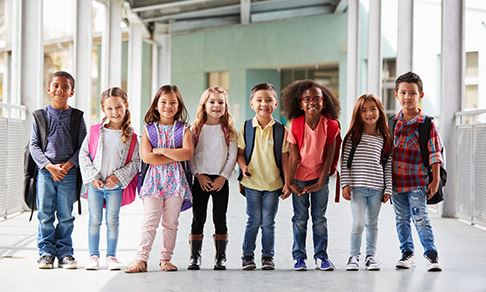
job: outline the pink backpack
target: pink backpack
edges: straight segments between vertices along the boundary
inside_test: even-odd
[[[90,127],[88,143],[88,151],[92,161],[94,160],[96,153],[102,124],[95,124]],[[123,191],[122,194],[122,199],[121,206],[127,205],[131,203],[135,200],[136,194],[136,190],[138,182],[138,174],[134,176],[134,177]],[[125,165],[131,161],[135,147],[135,144],[137,140],[137,135],[133,132],[130,144],[129,149],[125,163]],[[86,196],[87,199],[87,193]]]

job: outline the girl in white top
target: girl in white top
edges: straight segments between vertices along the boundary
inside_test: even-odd
[[[96,128],[100,133],[89,133],[83,142],[79,155],[79,162],[83,180],[88,192],[89,220],[89,228],[88,233],[90,258],[85,267],[89,270],[97,270],[99,266],[99,256],[100,226],[102,221],[104,204],[106,209],[107,243],[106,263],[109,270],[120,270],[120,264],[116,257],[116,252],[119,229],[119,214],[122,201],[122,195],[123,191],[137,174],[140,162],[137,137],[133,133],[130,123],[130,113],[128,109],[128,101],[126,93],[120,88],[115,87],[105,90],[101,95],[101,108],[105,115],[100,127]],[[90,154],[90,137],[99,135],[96,154],[93,159]],[[130,162],[126,163],[132,139],[135,139],[133,151]]]
[[[355,105],[349,130],[344,139],[343,146],[341,168],[341,184],[343,197],[351,202],[352,217],[351,248],[346,270],[350,271],[359,270],[359,263],[362,234],[366,226],[366,245],[365,269],[370,270],[379,270],[380,266],[375,258],[378,228],[378,218],[382,202],[387,202],[392,192],[391,158],[390,156],[392,139],[387,126],[387,120],[382,103],[378,97],[372,94],[364,94],[358,98]]]
[[[193,219],[190,236],[191,260],[188,270],[199,270],[201,262],[201,250],[204,226],[206,219],[208,201],[211,195],[213,204],[213,220],[215,227],[214,239],[216,251],[214,270],[225,270],[227,235],[226,215],[229,195],[228,179],[232,173],[237,157],[236,132],[231,115],[228,108],[228,92],[220,87],[211,87],[204,91],[200,99],[195,120],[192,127],[194,143],[194,155],[190,163],[191,171],[195,175],[195,179],[192,191],[193,197]]]

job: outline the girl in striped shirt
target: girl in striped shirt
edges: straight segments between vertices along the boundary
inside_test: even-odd
[[[365,226],[367,230],[366,239],[366,246],[365,269],[370,270],[379,270],[380,266],[375,258],[378,227],[378,218],[382,201],[387,203],[392,192],[391,165],[390,153],[392,140],[387,125],[387,118],[382,104],[377,96],[372,94],[364,94],[357,99],[354,109],[350,126],[343,143],[341,167],[342,174],[341,181],[342,194],[345,199],[351,201],[352,217],[351,248],[346,270],[359,270],[360,251],[362,234]]]

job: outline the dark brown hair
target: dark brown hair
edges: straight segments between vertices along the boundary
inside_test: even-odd
[[[396,79],[395,84],[395,91],[398,91],[399,85],[399,84],[404,82],[408,83],[412,83],[416,84],[419,90],[419,93],[423,93],[423,84],[422,80],[419,75],[416,74],[412,72],[408,72],[406,73],[401,75]]]
[[[75,80],[73,76],[69,73],[64,71],[57,71],[55,72],[54,72],[49,80],[48,85],[50,85],[50,84],[55,77],[62,77],[66,78],[71,82],[72,88],[73,90],[75,86]]]
[[[324,99],[324,106],[320,114],[334,119],[338,118],[340,111],[340,105],[339,100],[327,86],[318,83],[313,80],[299,80],[292,83],[285,88],[282,93],[282,105],[284,114],[288,119],[292,119],[304,115],[304,111],[300,108],[301,97],[305,91],[311,88],[318,88],[322,91]]]
[[[123,100],[125,104],[126,110],[124,118],[122,122],[121,131],[122,133],[121,140],[124,144],[130,141],[130,137],[132,133],[131,122],[131,117],[130,112],[128,108],[128,100],[126,92],[122,89],[118,87],[111,87],[102,92],[101,97],[100,103],[102,108],[104,108],[104,102],[107,98],[115,96],[119,97]],[[102,119],[103,124],[107,118],[106,116]]]
[[[273,92],[275,98],[277,98],[277,93],[275,89],[273,84],[269,83],[260,83],[255,85],[251,88],[250,95],[250,99],[252,99],[255,93],[260,90],[269,90]]]
[[[175,116],[174,115],[174,119],[182,122],[187,123],[188,119],[188,115],[187,110],[185,106],[180,92],[176,85],[163,85],[158,89],[148,110],[145,115],[144,120],[146,124],[158,122],[160,119],[160,115],[158,111],[157,112],[157,107],[158,101],[161,96],[169,93],[173,93],[177,97],[178,101],[178,110]]]

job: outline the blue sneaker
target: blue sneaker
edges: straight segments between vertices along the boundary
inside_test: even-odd
[[[305,263],[304,259],[300,258],[298,259],[297,259],[294,265],[293,270],[296,271],[306,271],[307,269],[307,267]]]
[[[316,261],[316,269],[318,269],[322,271],[331,271],[335,270],[335,267],[333,263],[327,258],[317,258]],[[320,265],[319,263],[320,260]]]

